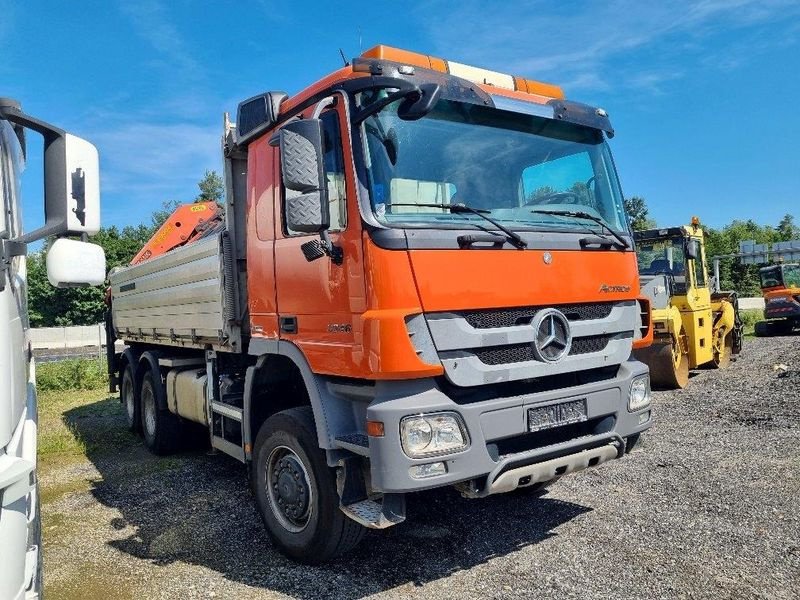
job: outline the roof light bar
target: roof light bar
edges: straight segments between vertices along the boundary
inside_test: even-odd
[[[564,92],[559,86],[497,72],[426,55],[382,45],[378,45],[364,52],[362,58],[386,60],[407,65],[411,65],[450,74],[477,83],[551,98],[564,99]]]

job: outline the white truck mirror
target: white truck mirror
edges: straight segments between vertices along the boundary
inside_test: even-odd
[[[48,202],[45,216],[50,217],[50,202],[55,202],[54,210],[55,216],[66,214],[67,222],[67,234],[84,234],[93,235],[100,229],[100,206],[99,161],[97,149],[86,140],[67,133],[64,137],[64,145],[63,156],[59,150],[53,158],[54,165],[45,164],[45,195]]]
[[[86,285],[100,285],[104,283],[106,263],[104,251],[102,247],[98,245],[59,237],[51,246],[47,253],[46,262],[48,279],[53,286],[62,288]]]
[[[7,99],[0,99],[0,117],[18,126],[41,133],[44,140],[44,185],[45,223],[43,227],[22,236],[16,241],[27,243],[50,236],[96,234],[100,227],[99,160],[96,148],[89,142],[22,112],[18,103]]]

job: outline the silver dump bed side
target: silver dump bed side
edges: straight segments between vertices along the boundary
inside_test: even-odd
[[[111,276],[113,325],[118,339],[130,342],[146,342],[166,345],[234,351],[241,351],[241,333],[235,319],[236,287],[232,275],[233,270],[229,240],[223,232],[200,240],[134,266],[115,271]]]

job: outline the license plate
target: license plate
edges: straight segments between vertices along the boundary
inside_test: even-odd
[[[574,401],[541,407],[533,408],[528,408],[528,431],[533,432],[564,425],[586,421],[587,417],[586,398]]]

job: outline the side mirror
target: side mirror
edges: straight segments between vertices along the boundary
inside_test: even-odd
[[[699,256],[699,244],[697,240],[693,239],[687,239],[685,247],[685,251],[687,258],[692,259],[697,259]]]
[[[53,286],[61,288],[85,285],[99,285],[104,284],[106,263],[104,251],[101,246],[89,243],[63,238],[57,238],[47,252],[46,263],[48,279]]]
[[[99,163],[97,149],[90,143],[36,118],[22,112],[18,103],[7,99],[0,99],[0,117],[20,127],[36,131],[44,137],[44,186],[45,222],[44,226],[20,237],[17,241],[27,243],[51,236],[89,234],[96,234],[100,227]]]
[[[285,202],[286,225],[290,230],[307,233],[319,233],[327,230],[330,225],[330,213],[324,169],[323,130],[321,119],[305,119],[288,123],[281,128],[279,141],[282,179],[286,191]]]
[[[441,94],[441,89],[439,85],[434,83],[426,83],[419,85],[419,91],[415,91],[407,95],[398,107],[397,112],[399,118],[409,121],[420,119],[430,112],[438,101]]]

